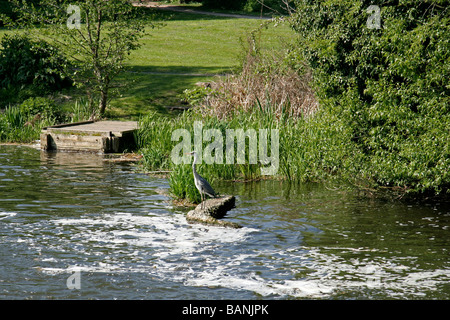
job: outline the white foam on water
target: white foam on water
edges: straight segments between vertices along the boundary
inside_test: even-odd
[[[0,220],[12,217],[18,214],[15,212],[6,212],[2,211],[4,212],[0,212]]]
[[[331,289],[343,292],[358,291],[362,288],[381,290],[392,297],[401,297],[406,293],[416,296],[422,296],[424,290],[435,290],[439,285],[447,283],[450,279],[450,270],[440,269],[424,272],[417,272],[413,267],[409,267],[404,263],[415,261],[416,257],[401,257],[397,258],[393,257],[388,258],[382,255],[362,260],[351,259],[347,261],[342,256],[316,248],[308,248],[307,256],[313,257],[311,268],[316,271],[308,275],[309,282],[314,283],[319,287],[325,288],[324,293],[329,293]],[[332,248],[336,252],[356,251],[365,252],[376,252],[376,249],[366,248]]]
[[[247,275],[227,274],[226,270],[222,268],[217,268],[216,270],[204,271],[196,274],[195,278],[191,279],[185,281],[185,285],[204,287],[204,286],[211,287],[217,286],[237,290],[245,290],[257,293],[262,296],[285,296],[311,298],[318,297],[322,297],[331,293],[335,290],[335,287],[331,287],[314,280],[282,280],[278,281],[270,279],[266,279],[253,273]]]
[[[276,293],[279,294],[297,297],[322,297],[330,294],[334,292],[336,288],[335,287],[324,284],[319,281],[307,280],[287,280],[280,284],[273,284],[272,286],[276,289]]]
[[[52,221],[56,226],[65,230],[72,228],[87,257],[76,266],[69,265],[65,268],[49,266],[38,269],[47,274],[70,273],[76,268],[82,272],[124,273],[135,272],[146,273],[150,277],[168,281],[182,282],[185,286],[204,287],[221,287],[236,290],[246,290],[264,296],[312,298],[325,298],[338,292],[360,292],[362,287],[371,290],[379,290],[392,297],[401,297],[406,293],[420,297],[422,290],[433,290],[439,285],[450,280],[449,270],[439,270],[420,272],[411,267],[416,257],[386,257],[385,253],[373,248],[301,247],[280,249],[274,246],[251,247],[263,231],[250,228],[232,229],[210,226],[188,224],[183,214],[139,215],[123,212],[113,214],[106,214],[100,217],[63,218]],[[345,259],[342,254],[346,252],[353,254],[366,253],[369,257]],[[101,260],[90,261],[88,257],[105,255],[105,250],[109,253]],[[71,238],[65,238],[60,245],[62,250],[71,242]]]
[[[230,243],[243,242],[249,234],[258,230],[249,228],[229,229],[198,225],[191,225],[187,223],[184,216],[180,214],[154,216],[150,215],[145,216],[119,212],[115,214],[108,214],[100,218],[64,218],[51,221],[56,225],[66,228],[73,228],[73,231],[83,238],[76,240],[80,243],[99,243],[103,248],[116,249],[122,244],[129,245],[128,251],[133,248],[129,255],[137,256],[143,251],[139,248],[151,248],[152,257],[162,260],[177,256],[189,259],[196,259],[203,250],[223,246]]]
[[[222,287],[237,290],[246,290],[254,292],[263,296],[267,296],[273,294],[275,294],[275,290],[268,283],[268,282],[259,276],[253,274],[246,276],[236,276],[224,274],[223,271],[219,269],[212,272],[202,272],[196,275],[195,279],[189,279],[184,282],[184,284],[189,286],[208,287]]]

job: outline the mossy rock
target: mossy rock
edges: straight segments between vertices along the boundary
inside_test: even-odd
[[[195,209],[188,212],[186,216],[187,223],[198,223],[208,225],[213,225],[232,228],[241,228],[242,226],[236,223],[231,222],[227,221],[219,220],[225,216],[228,211],[235,207],[235,196],[222,196],[222,197],[205,200],[203,203],[204,208],[202,208],[202,204],[199,204]]]

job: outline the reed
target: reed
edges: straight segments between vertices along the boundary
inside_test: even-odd
[[[205,90],[203,99],[199,99],[198,95],[193,95],[203,114],[216,117],[229,119],[235,116],[237,112],[252,113],[257,111],[269,114],[277,119],[286,117],[295,118],[307,117],[313,114],[318,108],[317,100],[310,84],[312,80],[311,73],[307,67],[303,65],[299,67],[290,63],[285,52],[278,53],[272,52],[261,53],[260,47],[253,36],[249,38],[241,69],[238,73],[219,78],[215,81],[210,82]]]
[[[12,142],[29,143],[39,139],[40,133],[43,127],[51,125],[55,123],[55,118],[48,116],[41,116],[41,114],[31,114],[26,110],[20,106],[9,106],[5,108],[4,113],[0,113],[0,142]]]
[[[69,114],[70,122],[78,122],[88,120],[92,118],[95,118],[97,114],[96,106],[93,105],[93,101],[87,98],[83,97],[76,99],[75,102],[70,107]]]
[[[142,164],[146,170],[171,170],[169,181],[171,191],[177,198],[186,199],[192,202],[198,202],[200,198],[193,181],[191,165],[182,164],[176,165],[171,160],[171,153],[174,146],[178,143],[171,140],[172,132],[177,129],[187,129],[194,137],[194,121],[203,121],[203,130],[212,129],[220,130],[224,138],[228,129],[253,129],[257,130],[273,122],[267,114],[253,114],[250,118],[243,114],[239,115],[232,119],[227,120],[214,117],[203,117],[199,110],[190,110],[175,118],[164,117],[155,112],[140,119],[139,124],[139,129],[136,135],[138,146],[143,156]],[[228,164],[224,163],[202,164],[198,165],[198,172],[212,183],[219,180],[240,180],[244,181],[261,179],[260,164],[250,164],[248,160],[248,151],[246,151],[245,164]],[[203,141],[203,149],[211,142]],[[227,151],[224,143],[223,155]],[[237,149],[235,144],[234,149]]]
[[[173,195],[180,199],[185,199],[192,203],[200,203],[201,197],[195,186],[192,173],[192,169],[190,165],[178,165],[174,166],[169,177],[170,190]]]
[[[176,197],[198,203],[200,197],[195,187],[190,165],[175,165],[170,160],[170,153],[175,143],[171,141],[171,133],[178,128],[188,129],[193,137],[193,121],[202,121],[203,129],[217,129],[224,137],[227,129],[278,129],[280,141],[279,148],[279,168],[277,173],[270,178],[283,179],[295,182],[317,181],[326,182],[340,180],[346,173],[350,178],[355,171],[348,168],[352,166],[350,158],[353,153],[350,136],[340,124],[328,114],[319,110],[316,98],[309,84],[312,76],[303,65],[300,69],[286,61],[286,55],[261,54],[257,43],[253,42],[255,38],[250,38],[241,72],[210,83],[206,86],[196,88],[185,92],[187,98],[195,107],[176,118],[166,118],[154,113],[142,119],[138,140],[142,149],[144,166],[151,170],[164,169],[172,170],[169,180],[171,191]],[[198,172],[214,185],[214,181],[222,180],[243,181],[262,179],[261,171],[262,163],[250,164],[248,150],[246,151],[244,164],[204,164],[198,166]]]

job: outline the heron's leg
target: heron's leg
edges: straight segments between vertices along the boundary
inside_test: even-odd
[[[203,209],[203,194],[204,193],[200,192],[201,196],[201,209]]]

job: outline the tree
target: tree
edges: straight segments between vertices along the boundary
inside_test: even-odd
[[[144,15],[138,15],[137,9],[127,0],[89,0],[85,1],[67,0],[41,0],[39,5],[34,5],[29,1],[11,0],[19,17],[13,25],[24,27],[37,38],[47,40],[63,54],[71,60],[73,67],[70,75],[77,86],[86,88],[89,96],[95,95],[99,97],[98,108],[99,115],[103,116],[108,103],[110,89],[115,86],[114,80],[117,75],[124,70],[124,63],[127,57],[131,52],[139,47],[139,40],[145,33],[145,25],[155,27],[153,23],[147,24]]]

